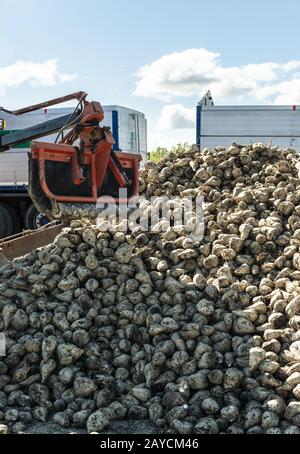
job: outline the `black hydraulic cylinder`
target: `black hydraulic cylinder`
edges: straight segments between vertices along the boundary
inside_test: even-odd
[[[7,150],[11,147],[20,144],[53,134],[59,131],[67,125],[71,124],[73,125],[79,123],[81,110],[76,110],[73,114],[69,115],[65,115],[39,124],[22,130],[16,131],[12,133],[0,136],[0,152]]]

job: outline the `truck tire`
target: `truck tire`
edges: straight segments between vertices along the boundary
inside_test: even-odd
[[[7,204],[3,204],[7,210],[8,210],[13,221],[13,234],[18,233],[21,231],[19,215],[14,207],[6,203]]]
[[[37,210],[33,204],[32,204],[28,206],[28,207],[25,214],[25,228],[31,230],[35,230],[45,225],[49,222],[49,219],[44,215]]]
[[[14,234],[14,221],[9,209],[7,208],[6,204],[0,203],[0,238],[4,238],[10,236]]]

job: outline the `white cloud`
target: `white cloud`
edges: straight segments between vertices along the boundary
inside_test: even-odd
[[[160,99],[168,102],[177,97],[200,96],[210,89],[214,98],[221,102],[262,102],[279,104],[284,103],[300,103],[300,92],[299,88],[300,80],[300,61],[294,60],[283,63],[273,62],[254,63],[238,66],[225,66],[221,64],[220,54],[202,48],[198,49],[188,49],[182,52],[177,52],[163,56],[157,60],[140,68],[137,74],[139,79],[134,92],[135,95]]]
[[[176,104],[172,105],[167,105],[162,109],[160,117],[158,121],[158,129],[162,130],[179,129],[189,129],[195,127],[195,109],[190,109],[186,108],[181,104]]]
[[[58,61],[55,59],[51,59],[43,62],[23,61],[18,61],[13,64],[4,67],[0,67],[0,95],[4,95],[7,88],[16,87],[25,83],[29,83],[34,86],[53,86],[61,83],[70,81],[76,78],[78,74],[68,74],[60,72],[58,65]]]
[[[155,130],[150,133],[148,139],[148,151],[154,150],[158,146],[162,147],[171,148],[179,143],[183,143],[187,142],[191,144],[195,143],[196,130],[190,129],[183,129],[178,132],[178,130],[171,129],[167,133],[162,131]]]
[[[187,109],[182,104],[166,105],[162,110],[158,120],[150,121],[149,125],[148,146],[149,150],[154,150],[157,146],[170,148],[179,143],[183,143],[187,142],[191,144],[195,143],[195,137],[196,133],[195,122],[196,108]]]

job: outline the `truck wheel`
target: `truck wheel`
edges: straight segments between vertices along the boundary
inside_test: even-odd
[[[34,230],[39,228],[48,223],[49,223],[49,219],[44,215],[37,210],[34,205],[30,205],[27,209],[26,211],[25,218],[25,227],[30,230]]]
[[[10,212],[10,211],[5,204],[0,203],[0,238],[4,238],[10,236],[14,234],[14,224],[12,216]]]
[[[7,204],[3,204],[5,207],[9,212],[13,222],[13,234],[18,233],[21,231],[20,224],[20,220],[17,212],[15,208],[12,206],[6,203]]]

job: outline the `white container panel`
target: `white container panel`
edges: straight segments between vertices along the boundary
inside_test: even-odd
[[[271,137],[258,137],[250,136],[241,138],[237,136],[227,137],[222,139],[213,137],[209,138],[203,138],[201,142],[201,149],[208,148],[214,148],[218,146],[222,146],[227,148],[234,143],[241,145],[247,145],[257,143],[261,143],[267,145],[270,143],[275,146],[279,146],[281,148],[292,148],[300,152],[300,146],[299,141],[292,141],[291,139],[283,138],[277,138],[275,139]]]
[[[28,180],[28,157],[26,149],[17,149],[15,150],[11,150],[4,153],[0,153],[0,191],[1,189],[1,185],[14,185],[12,186],[27,184]]]
[[[244,144],[257,142],[268,143],[271,141],[275,145],[282,147],[292,147],[300,152],[300,110],[292,107],[249,107],[230,107],[208,107],[202,108],[200,115],[200,131],[201,137],[200,142],[201,148],[219,146],[228,146],[233,142]]]
[[[112,111],[108,110],[109,111],[104,111],[104,119],[101,123],[101,126],[104,126],[112,128]]]

